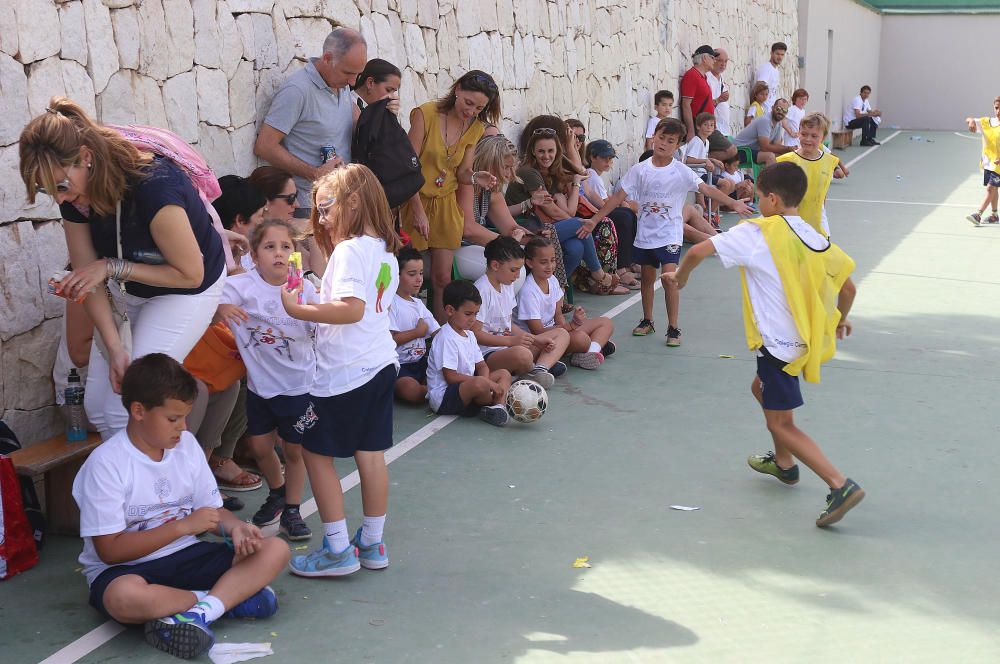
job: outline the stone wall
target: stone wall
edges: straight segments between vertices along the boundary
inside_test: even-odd
[[[369,42],[369,56],[391,60],[404,71],[401,91],[404,120],[413,106],[442,93],[460,73],[476,67],[492,73],[502,89],[503,131],[514,139],[531,115],[548,112],[582,119],[590,137],[605,137],[619,147],[619,170],[632,164],[640,150],[653,92],[661,88],[674,90],[694,48],[703,43],[727,46],[731,56],[730,75],[734,119],[740,119],[750,76],[773,40],[785,40],[791,48],[783,86],[791,92],[795,73],[797,0],[308,0],[0,0],[0,337],[0,414],[28,442],[53,434],[62,427],[53,407],[49,376],[61,327],[61,302],[45,294],[45,279],[67,259],[56,208],[42,196],[36,206],[26,207],[17,167],[17,138],[26,121],[43,111],[51,95],[67,94],[105,122],[153,124],[171,129],[198,147],[218,174],[246,174],[257,164],[251,150],[257,126],[277,85],[319,50],[332,25],[359,28]]]

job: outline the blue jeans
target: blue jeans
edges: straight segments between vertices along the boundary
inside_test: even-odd
[[[582,221],[578,218],[572,217],[554,223],[555,230],[562,246],[564,261],[568,278],[576,268],[583,261],[589,271],[594,272],[600,271],[602,267],[597,255],[593,237],[589,236],[582,240],[576,236],[576,232],[582,227]]]

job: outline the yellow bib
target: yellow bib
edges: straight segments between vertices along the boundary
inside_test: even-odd
[[[983,144],[983,168],[992,172],[1000,174],[1000,166],[996,162],[1000,157],[1000,126],[991,126],[991,118],[987,117],[983,117],[978,120],[982,134]]]
[[[833,357],[836,344],[836,328],[842,316],[837,308],[839,292],[855,267],[854,261],[836,245],[831,242],[825,251],[816,251],[809,248],[790,227],[781,215],[747,220],[760,228],[773,258],[798,332],[807,345],[806,353],[785,366],[784,371],[793,376],[802,375],[807,382],[820,382],[820,365]],[[743,315],[748,348],[758,350],[764,344],[755,322],[744,273],[741,267],[741,278],[743,298]]]
[[[822,214],[825,201],[833,176],[834,171],[839,162],[839,158],[830,153],[823,151],[819,158],[810,160],[803,157],[796,152],[785,153],[777,157],[777,162],[785,161],[795,163],[806,173],[808,184],[806,193],[798,207],[799,215],[816,230],[825,236],[829,235],[822,227]]]

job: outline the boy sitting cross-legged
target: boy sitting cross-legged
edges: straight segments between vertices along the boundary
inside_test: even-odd
[[[73,495],[79,507],[84,549],[79,559],[90,586],[90,604],[109,617],[126,624],[144,624],[146,640],[159,649],[182,658],[192,658],[212,648],[215,638],[209,624],[221,617],[264,618],[277,612],[277,597],[267,585],[289,562],[289,548],[278,538],[264,538],[257,526],[241,521],[225,509],[214,478],[199,443],[184,427],[197,391],[195,379],[168,355],[156,353],[135,360],[125,372],[121,386],[122,401],[129,414],[128,426],[97,448],[85,462],[73,484]],[[200,541],[196,537],[209,531],[226,537],[227,543]]]
[[[414,248],[406,246],[397,253],[399,268],[399,284],[389,312],[390,330],[394,341],[397,345],[396,350],[400,365],[394,388],[395,395],[403,401],[420,404],[426,401],[427,341],[437,333],[440,326],[426,306],[417,296],[423,283],[424,264],[421,254]]]

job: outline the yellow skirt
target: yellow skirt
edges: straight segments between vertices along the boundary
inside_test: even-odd
[[[420,199],[429,223],[430,237],[426,239],[413,228],[411,208],[411,203],[407,202],[401,210],[402,224],[403,230],[410,235],[413,247],[421,252],[427,249],[458,249],[461,245],[464,227],[464,218],[454,193],[441,197],[429,198],[420,193]]]

